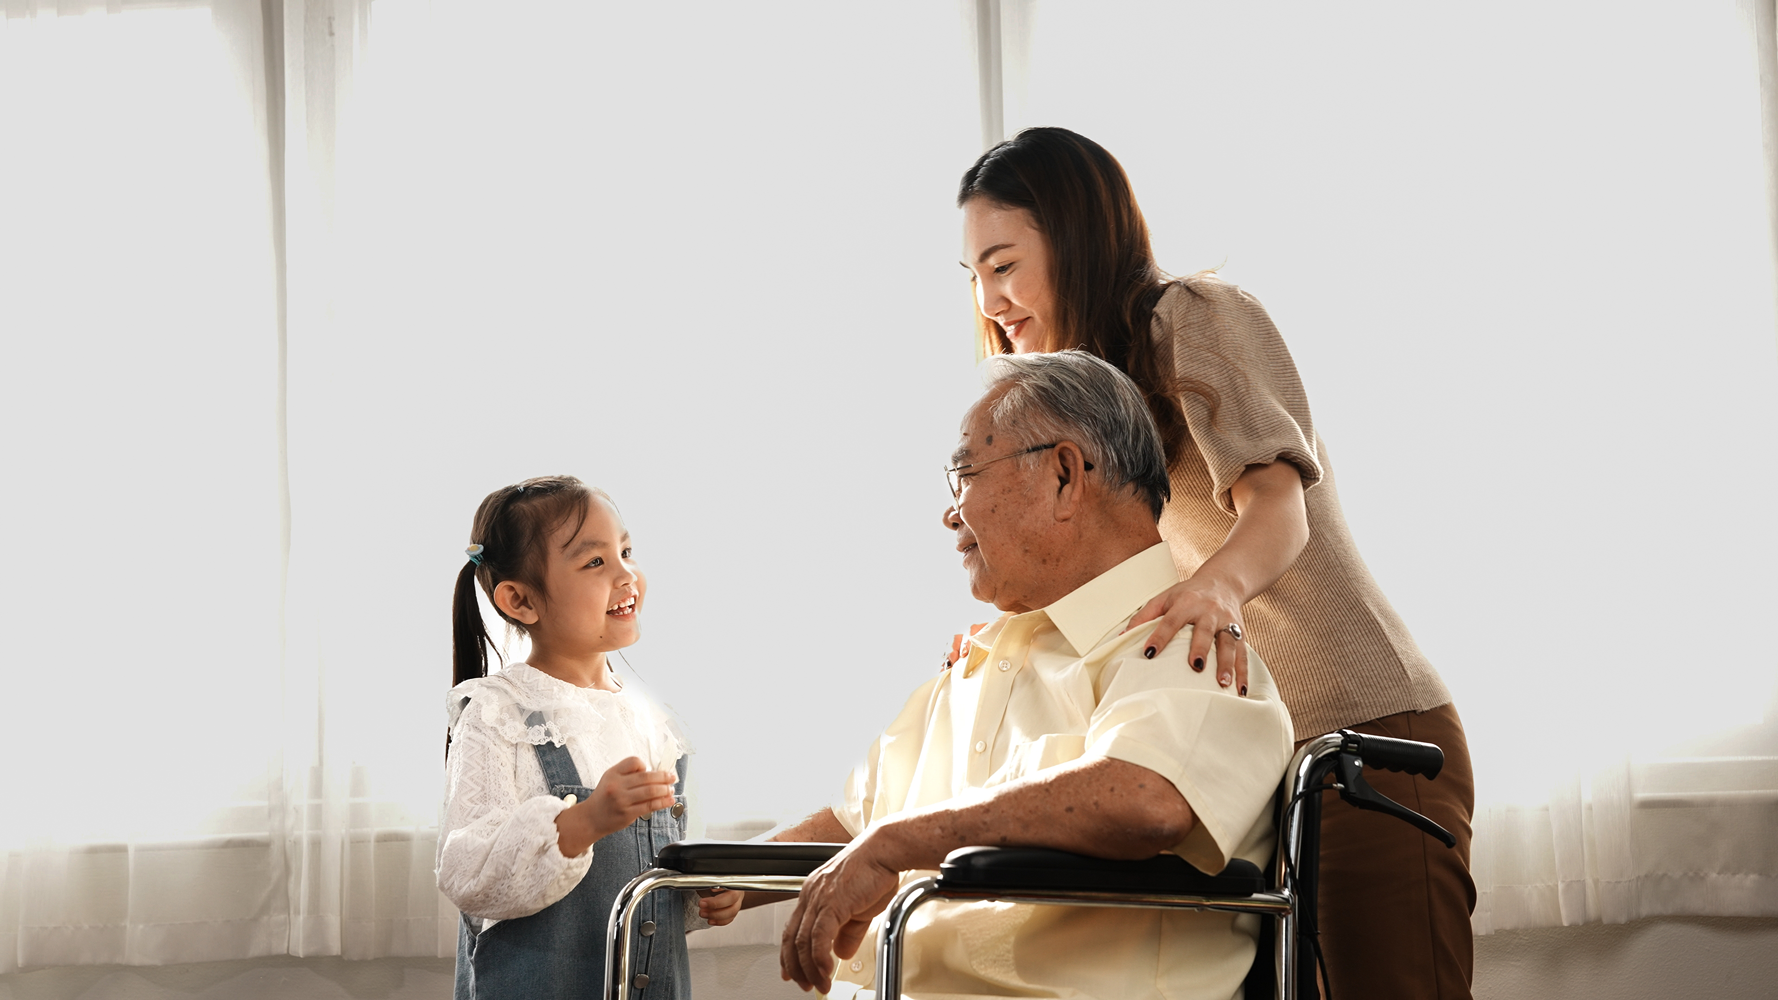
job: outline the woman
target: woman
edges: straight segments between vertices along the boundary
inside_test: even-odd
[[[1201,671],[1214,642],[1219,682],[1245,693],[1247,642],[1259,650],[1277,680],[1300,740],[1341,728],[1436,743],[1446,751],[1446,766],[1436,782],[1385,771],[1368,776],[1379,791],[1440,823],[1458,837],[1457,850],[1446,850],[1412,827],[1379,814],[1334,805],[1324,811],[1319,924],[1331,987],[1339,997],[1470,997],[1473,884],[1467,870],[1474,785],[1463,731],[1447,690],[1377,586],[1357,552],[1341,511],[1326,450],[1315,431],[1294,362],[1260,303],[1208,272],[1173,281],[1154,264],[1147,227],[1120,164],[1098,144],[1065,129],[1036,127],[988,150],[963,177],[958,197],[965,224],[965,263],[975,287],[982,350],[991,354],[1083,348],[1119,366],[1143,389],[1164,439],[1173,494],[1159,522],[1184,581],[1137,612],[1133,625],[1159,618],[1152,648],[1157,651],[1190,624],[1191,664]]]

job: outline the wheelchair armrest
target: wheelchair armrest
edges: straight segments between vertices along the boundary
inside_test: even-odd
[[[656,854],[655,866],[686,874],[705,875],[808,875],[844,848],[844,844],[820,843],[689,840],[668,844]]]
[[[1250,862],[1235,858],[1220,874],[1207,875],[1176,855],[1165,854],[1137,861],[1099,859],[1056,850],[1036,848],[1007,848],[977,846],[951,851],[940,867],[939,887],[972,890],[1013,890],[1038,891],[1062,889],[1117,893],[1155,893],[1209,895],[1250,895],[1268,890],[1262,871]]]

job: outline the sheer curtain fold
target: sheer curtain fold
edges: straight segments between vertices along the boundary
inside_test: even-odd
[[[1671,916],[1778,916],[1778,850],[1769,833],[1778,823],[1778,757],[1725,757],[1639,761],[1625,758],[1583,780],[1575,776],[1552,789],[1545,805],[1482,804],[1476,821],[1473,872],[1479,892],[1474,924],[1478,933]]]
[[[284,180],[290,437],[291,527],[285,610],[285,769],[283,823],[291,954],[363,958],[455,954],[455,912],[436,890],[432,870],[437,834],[432,815],[390,805],[381,793],[401,766],[377,755],[378,736],[393,728],[361,707],[379,697],[350,666],[334,627],[344,613],[338,591],[350,544],[325,530],[339,495],[360,496],[354,485],[329,479],[307,428],[332,402],[318,367],[342,338],[340,186],[340,151],[353,110],[354,82],[370,41],[371,0],[274,0],[268,5],[281,15]],[[405,802],[437,800],[437,777],[423,772],[404,776],[421,787],[397,798]]]
[[[387,807],[365,774],[382,766],[364,740],[329,724],[329,700],[353,700],[355,677],[330,677],[314,638],[331,612],[323,577],[291,572],[328,559],[325,542],[292,530],[304,513],[287,502],[287,342],[327,338],[332,314],[334,156],[337,128],[368,33],[369,0],[52,3],[6,2],[0,32],[0,129],[9,149],[34,151],[0,164],[0,286],[8,370],[26,373],[0,402],[9,426],[27,430],[0,443],[8,468],[36,486],[0,498],[7,521],[37,529],[11,553],[107,612],[93,621],[20,582],[5,584],[5,626],[14,640],[9,699],[48,707],[0,733],[8,759],[29,760],[51,739],[58,752],[0,775],[10,807],[0,815],[0,971],[68,964],[166,964],[277,955],[451,955],[456,917],[432,884],[432,817]]]

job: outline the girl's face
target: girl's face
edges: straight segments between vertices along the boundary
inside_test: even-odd
[[[562,526],[551,536],[545,578],[547,593],[537,623],[529,627],[534,642],[568,655],[608,652],[634,644],[640,637],[639,616],[646,589],[646,579],[632,557],[631,538],[613,507],[595,497],[578,532],[572,520]]]
[[[971,272],[977,307],[982,315],[998,324],[1017,355],[1050,349],[1055,300],[1051,246],[1026,209],[1002,206],[980,195],[964,203],[964,267]]]

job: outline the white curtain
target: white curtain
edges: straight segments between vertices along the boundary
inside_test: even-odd
[[[1778,593],[1764,567],[1778,552],[1769,507],[1777,477],[1769,432],[1778,403],[1771,242],[1763,198],[1771,172],[1760,164],[1760,83],[1773,80],[1771,3],[1759,3],[1761,63],[1734,4],[1614,7],[1359,5],[1326,10],[1198,4],[1100,6],[980,0],[973,12],[1020,19],[1021,33],[1001,32],[1005,67],[1003,134],[1031,125],[1065,124],[1106,144],[1131,172],[1164,264],[1182,273],[1213,266],[1266,302],[1294,351],[1334,459],[1346,512],[1372,569],[1454,691],[1476,765],[1479,801],[1474,846],[1478,932],[1679,914],[1778,915],[1778,706],[1766,627]]]
[[[368,0],[5,3],[0,37],[0,292],[7,568],[0,597],[10,709],[0,738],[0,972],[50,964],[179,962],[264,955],[448,955],[455,919],[432,885],[448,650],[444,610],[475,502],[495,486],[544,471],[574,471],[617,495],[652,581],[646,640],[628,652],[632,675],[679,711],[694,742],[699,814],[712,825],[787,819],[818,807],[956,630],[988,612],[969,600],[936,517],[946,499],[937,470],[974,385],[952,186],[981,146],[979,5],[940,3],[840,9],[825,3],[650,8]],[[1488,805],[1478,825],[1479,929],[1670,912],[1770,913],[1771,661],[1753,633],[1774,595],[1751,571],[1778,554],[1765,514],[1773,385],[1771,269],[1757,215],[1757,140],[1722,123],[1756,108],[1750,63],[1708,56],[1731,17],[1541,19],[1540,34],[1516,31],[1513,11],[1457,26],[1425,11],[1278,17],[1206,7],[1150,17],[1022,2],[1001,13],[1000,42],[1030,40],[1001,95],[1002,128],[1059,121],[1104,141],[1133,172],[1166,263],[1181,271],[1219,262],[1273,308],[1304,369],[1358,535],[1379,576],[1459,695]]]
[[[277,397],[279,366],[256,4],[42,5],[7,2],[0,36],[0,323],[8,386],[3,397],[6,481],[0,512],[9,527],[3,595],[9,718],[0,729],[0,817],[7,851],[0,881],[0,972],[23,965],[194,960],[283,951],[275,818],[267,812],[280,780],[268,723],[277,717],[281,567]]]
[[[2,614],[13,711],[0,732],[0,972],[53,964],[182,962],[264,955],[451,955],[456,917],[432,886],[449,656],[446,607],[476,501],[522,476],[571,471],[614,492],[654,585],[631,680],[674,706],[701,752],[692,763],[699,823],[756,829],[821,806],[897,703],[926,676],[951,633],[983,616],[962,586],[937,519],[946,498],[939,470],[974,384],[950,187],[977,147],[972,82],[952,3],[838,10],[825,2],[654,7],[345,0],[49,5],[7,0],[0,54],[0,315],[7,369],[4,514],[13,526]],[[860,641],[858,609],[895,609]]]

